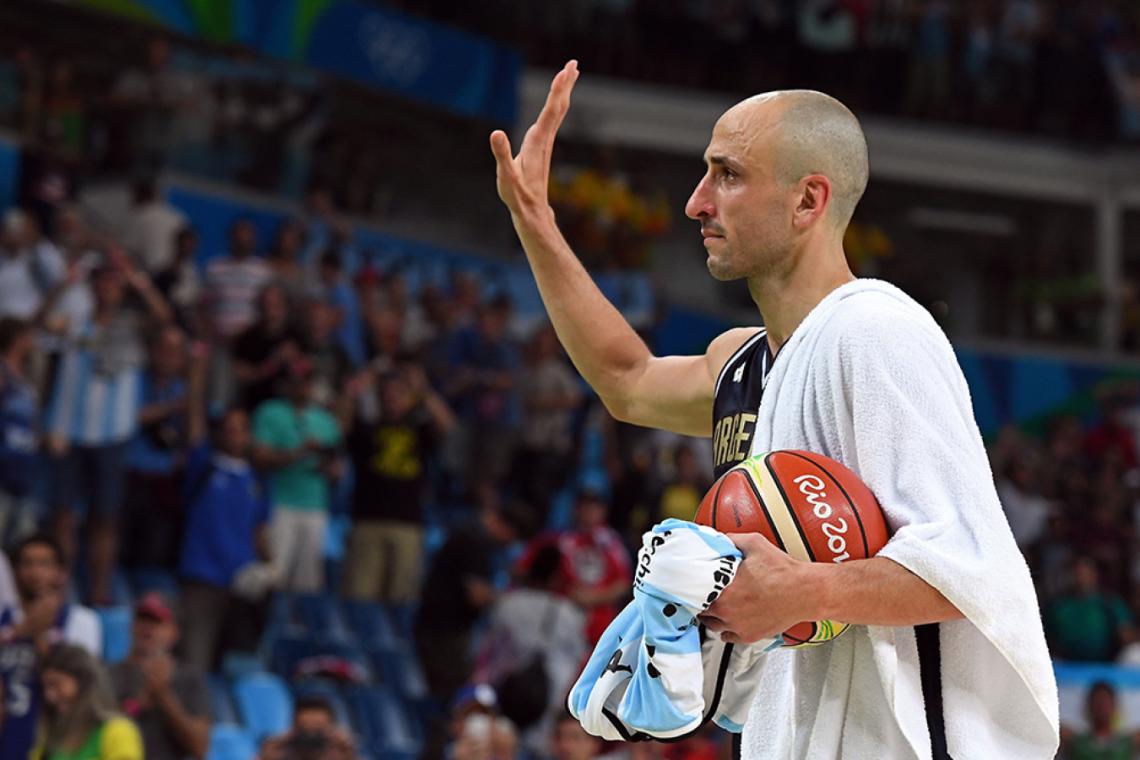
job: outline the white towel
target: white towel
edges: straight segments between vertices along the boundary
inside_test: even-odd
[[[695,618],[709,607],[734,577],[741,555],[728,537],[712,528],[670,518],[644,534],[634,581],[634,599],[606,629],[568,698],[569,709],[588,733],[608,740],[677,739],[694,731],[710,719],[729,731],[740,732],[756,686],[755,665],[768,643],[738,648],[703,633]]]
[[[861,279],[833,291],[806,317],[779,353],[766,383],[751,453],[801,448],[836,458],[857,473],[878,497],[894,536],[879,554],[900,563],[940,591],[967,618],[939,625],[944,714],[949,754],[957,760],[1053,758],[1058,745],[1058,701],[1035,590],[1000,506],[981,437],[973,417],[968,388],[946,336],[924,309],[891,284]],[[760,659],[760,684],[744,733],[744,758],[773,758],[930,758],[931,752],[913,627],[854,627],[829,644],[800,650],[778,650]]]

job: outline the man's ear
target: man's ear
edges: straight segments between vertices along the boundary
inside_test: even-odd
[[[829,206],[832,190],[830,181],[826,176],[819,174],[813,174],[803,178],[800,182],[800,192],[798,202],[794,210],[793,223],[797,229],[806,229],[816,223],[816,221],[825,215]]]

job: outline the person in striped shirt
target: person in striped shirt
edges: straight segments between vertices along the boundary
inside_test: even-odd
[[[257,233],[252,220],[244,218],[235,221],[230,231],[230,255],[210,261],[206,268],[205,281],[205,290],[210,323],[216,336],[227,341],[234,338],[253,325],[258,316],[256,303],[258,295],[273,278],[273,272],[265,260],[255,256],[257,244]]]
[[[52,502],[56,508],[56,530],[69,560],[74,560],[79,507],[89,507],[89,554],[92,598],[97,605],[110,600],[110,579],[116,556],[116,518],[123,502],[127,447],[138,428],[142,369],[146,358],[142,335],[144,320],[157,325],[171,324],[174,314],[143,271],[135,268],[121,251],[113,249],[91,276],[96,305],[92,318],[76,332],[63,353],[50,399],[46,424],[48,449],[52,459]],[[128,290],[145,305],[145,314],[127,305]]]

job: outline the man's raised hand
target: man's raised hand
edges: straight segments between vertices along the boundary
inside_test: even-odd
[[[570,95],[579,73],[576,61],[571,59],[553,79],[547,99],[535,123],[527,130],[517,156],[513,156],[509,138],[503,130],[495,130],[490,137],[491,149],[496,161],[498,194],[514,216],[525,210],[540,208],[547,204],[551,157],[556,134],[569,108]]]

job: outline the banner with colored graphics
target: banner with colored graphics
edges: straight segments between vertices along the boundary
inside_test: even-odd
[[[503,124],[514,124],[521,59],[517,52],[483,38],[364,1],[346,0],[76,0],[81,4],[219,43],[244,45],[268,56],[291,61],[459,113]]]

